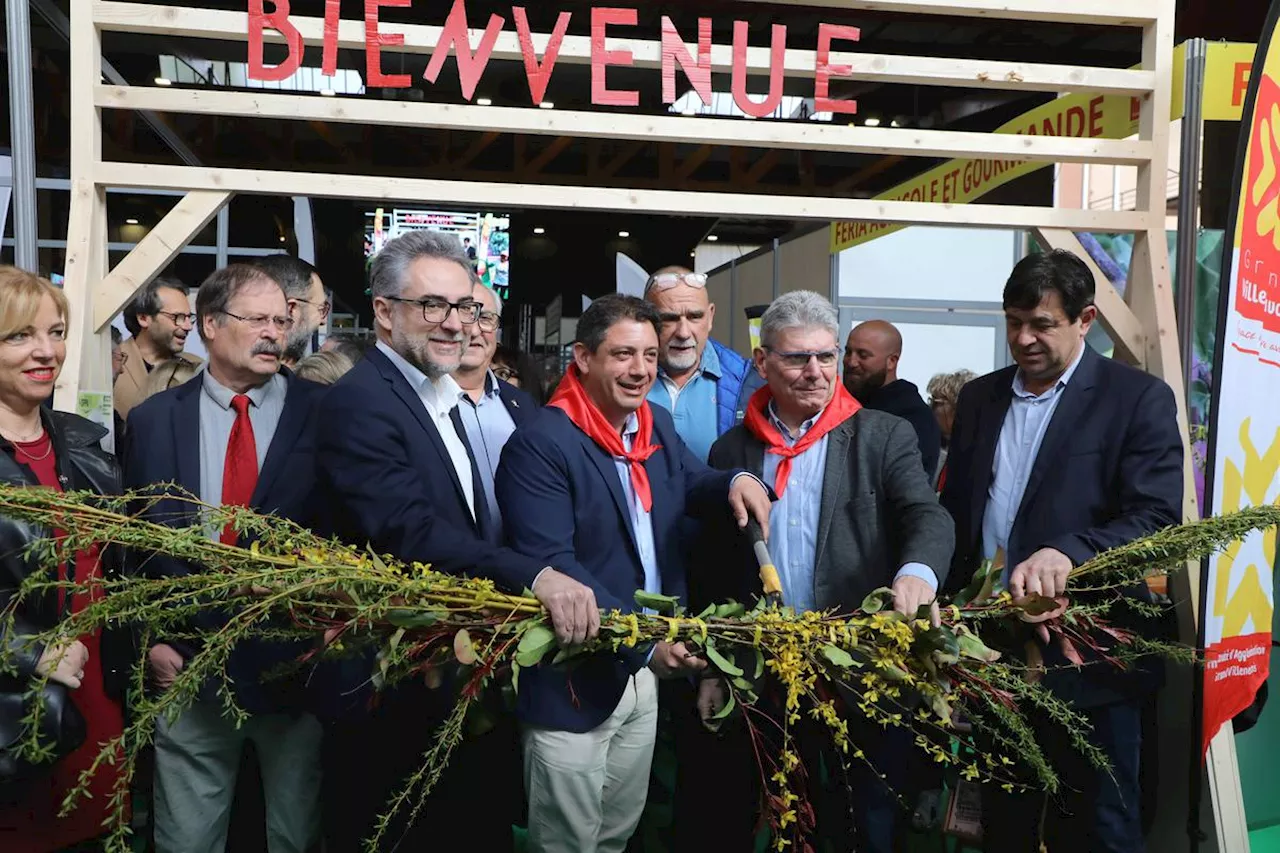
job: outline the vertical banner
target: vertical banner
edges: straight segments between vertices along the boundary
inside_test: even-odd
[[[1232,222],[1227,232],[1222,268],[1227,274],[1220,292],[1206,484],[1213,516],[1276,501],[1280,495],[1280,325],[1280,40],[1275,37],[1280,0],[1273,3],[1255,59],[1242,119]],[[1273,602],[1273,573],[1276,563],[1276,530],[1251,534],[1206,560],[1201,598],[1204,662],[1202,752],[1224,724],[1249,705],[1269,672]]]

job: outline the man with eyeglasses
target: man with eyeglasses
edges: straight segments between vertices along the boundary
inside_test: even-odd
[[[143,401],[131,413],[124,468],[126,486],[166,493],[171,484],[213,506],[240,505],[310,526],[316,524],[315,405],[324,388],[280,372],[281,357],[292,323],[283,291],[273,279],[252,266],[236,264],[214,272],[200,287],[197,297],[198,330],[210,357],[204,369],[188,382]],[[196,702],[174,721],[159,720],[155,737],[154,829],[156,853],[221,853],[225,850],[241,758],[248,741],[255,746],[265,794],[265,833],[270,853],[304,853],[318,841],[321,724],[307,709],[302,678],[264,678],[307,650],[294,643],[240,642],[227,664],[228,685],[215,678],[204,684]],[[196,650],[189,639],[159,636],[147,652],[152,689],[167,691]],[[182,528],[202,524],[197,509],[176,498],[138,501],[142,516],[158,523]],[[138,561],[139,571],[152,575],[181,576],[203,571],[203,567],[150,553]],[[240,724],[224,715],[219,691],[229,686],[248,718]],[[213,608],[195,619],[201,631],[214,632],[225,624],[225,615]],[[230,525],[209,535],[227,545],[247,545]]]
[[[935,592],[945,579],[954,546],[954,528],[924,473],[915,433],[905,420],[860,406],[839,380],[838,313],[825,297],[810,291],[795,291],[777,298],[761,318],[761,346],[754,351],[754,366],[767,385],[751,395],[745,420],[715,443],[709,462],[718,469],[743,468],[762,477],[778,496],[770,514],[770,552],[782,580],[784,604],[800,611],[854,611],[874,588],[892,587],[895,611],[912,616],[936,611]],[[859,850],[890,853],[895,835],[896,800],[864,762],[854,761],[849,770]],[[910,745],[873,725],[859,735],[857,715],[848,718],[856,740],[879,772],[888,774],[891,789],[906,795],[905,760]],[[842,763],[828,755],[832,785],[812,784],[819,836],[813,843],[829,839],[837,850],[850,849],[849,827],[841,825],[849,804],[835,773]],[[732,527],[707,525],[702,544],[705,564],[745,565],[753,563],[750,543]],[[715,600],[758,598],[760,590],[741,582],[744,572],[717,572],[720,583],[707,590]],[[724,849],[749,849],[753,820],[744,808],[744,820],[730,830],[718,825],[711,834]],[[718,679],[700,685],[698,707],[704,718],[722,707],[726,695]],[[750,770],[726,776],[752,779]],[[745,740],[738,746],[749,754],[751,747]],[[738,794],[750,802],[745,788]]]
[[[132,337],[121,344],[122,368],[113,385],[114,409],[122,419],[127,419],[130,411],[146,396],[147,376],[155,366],[174,358],[181,358],[197,366],[202,360],[183,351],[195,319],[192,315],[187,286],[174,278],[158,277],[140,291],[123,311],[123,321]]]
[[[532,396],[498,377],[492,367],[501,327],[502,300],[494,290],[482,284],[476,284],[472,294],[482,307],[477,321],[471,328],[470,339],[458,369],[453,375],[462,390],[452,416],[465,437],[476,464],[484,499],[488,505],[490,523],[485,531],[486,537],[496,545],[503,541],[501,516],[494,490],[494,482],[502,450],[515,429],[533,416],[537,408]]]
[[[334,533],[344,539],[403,559],[430,564],[436,571],[490,577],[512,592],[528,588],[546,607],[563,643],[581,643],[599,631],[599,610],[591,588],[542,562],[496,544],[479,469],[452,417],[463,391],[452,375],[459,370],[486,305],[474,297],[476,274],[456,235],[416,230],[389,241],[373,259],[369,274],[378,344],[326,394],[319,409],[318,470]],[[448,689],[431,691],[420,681],[405,682],[380,695],[376,708],[368,708],[367,684],[376,668],[372,660],[360,660],[335,677],[326,714],[333,717],[326,740],[326,842],[328,851],[358,851],[392,795],[415,768],[451,705]],[[413,828],[393,824],[388,837],[401,838],[407,850],[438,847],[441,825],[468,826],[468,849],[500,851],[513,847],[512,814],[499,806],[518,807],[518,801],[491,803],[476,793],[487,785],[488,753],[508,748],[508,741],[487,736],[465,741]]]
[[[710,338],[715,312],[706,290],[707,276],[679,266],[668,266],[650,276],[645,289],[645,299],[658,309],[662,319],[658,380],[649,395],[649,401],[671,411],[679,435],[694,454],[704,461],[716,439],[742,420],[747,399],[762,384],[754,374],[749,360]]]
[[[329,315],[331,307],[323,283],[314,266],[298,258],[285,254],[276,254],[257,259],[254,264],[278,283],[285,293],[288,303],[289,315],[295,322],[286,342],[283,360],[285,366],[291,368],[306,355],[314,334],[324,323]]]

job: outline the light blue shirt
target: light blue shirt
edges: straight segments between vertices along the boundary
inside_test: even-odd
[[[721,372],[721,366],[715,348],[708,343],[704,348],[700,364],[686,383],[681,387],[659,367],[658,378],[648,396],[649,402],[661,406],[671,412],[677,433],[696,457],[705,462],[709,457],[710,449],[718,437],[718,419],[717,390]]]
[[[496,376],[490,371],[486,376],[484,392],[477,403],[465,391],[460,394],[458,410],[478,469],[491,524],[488,532],[493,541],[502,542],[502,520],[494,488],[496,472],[503,448],[515,429],[515,424],[501,397]]]
[[[644,509],[635,491],[631,478],[629,462],[623,457],[614,457],[615,465],[629,511],[631,525],[638,553],[644,572],[644,590],[649,593],[660,594],[662,589],[660,572],[656,560],[656,548],[650,512]],[[634,412],[627,417],[622,434],[624,447],[628,452],[632,449],[634,440],[639,430],[638,416]]]
[[[785,604],[799,611],[818,609],[814,580],[817,540],[828,443],[828,436],[824,436],[793,459],[786,490],[773,505],[770,515],[770,554],[779,572]],[[805,421],[794,434],[777,418],[774,404],[770,403],[768,414],[787,446],[794,446],[821,417],[822,411]],[[936,591],[938,578],[932,568],[920,563],[906,563],[896,572],[894,580],[909,575],[924,580]],[[765,452],[763,472],[765,482],[776,486],[777,471],[783,457]]]
[[[1063,392],[1077,368],[1084,353],[1083,345],[1075,359],[1052,388],[1037,396],[1026,390],[1021,370],[1015,374],[1012,385],[1012,400],[1002,426],[993,463],[992,477],[982,527],[984,558],[994,559],[998,549],[1008,550],[1008,540],[1044,437]],[[1006,585],[1013,566],[1005,565],[1003,578]]]

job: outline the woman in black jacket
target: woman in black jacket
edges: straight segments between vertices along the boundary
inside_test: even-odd
[[[7,793],[0,807],[0,848],[8,853],[42,853],[80,845],[101,835],[116,776],[112,764],[99,769],[90,786],[91,799],[82,802],[68,818],[56,818],[63,798],[98,754],[102,744],[119,735],[123,727],[116,667],[112,654],[104,654],[103,632],[86,635],[61,647],[35,647],[26,639],[50,628],[103,595],[93,580],[101,577],[114,551],[93,547],[59,568],[61,577],[78,581],[78,589],[20,602],[15,610],[14,634],[0,638],[0,652],[17,675],[0,674],[0,789]],[[114,494],[120,492],[120,474],[114,457],[102,450],[99,442],[107,431],[89,420],[45,407],[65,359],[69,309],[64,293],[45,280],[13,267],[0,267],[0,481],[35,487]],[[38,675],[48,675],[51,687],[45,693],[51,715],[45,732],[61,745],[58,762],[35,771],[15,766],[10,747],[23,733],[21,724],[30,683]],[[26,546],[51,531],[0,515],[0,608],[9,608],[21,583],[36,567],[25,558]]]

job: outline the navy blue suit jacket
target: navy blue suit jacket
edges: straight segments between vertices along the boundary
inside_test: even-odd
[[[1173,392],[1164,381],[1087,349],[1064,391],[1046,431],[1009,537],[1005,563],[1012,568],[1044,546],[1063,552],[1076,566],[1103,552],[1182,521],[1184,457]],[[956,522],[956,548],[948,586],[952,591],[965,587],[983,558],[982,527],[1000,432],[1012,400],[1013,366],[971,381],[960,393],[948,454],[946,484],[940,500]],[[1099,704],[1115,692],[1094,690],[1099,679],[1069,669],[1050,673],[1045,683],[1065,697],[1083,704]],[[1056,645],[1046,651],[1046,663],[1055,663]]]
[[[397,368],[379,349],[371,348],[365,358],[328,391],[320,403],[317,462],[317,477],[324,494],[331,532],[360,547],[371,545],[377,552],[391,554],[402,560],[429,563],[437,572],[488,577],[517,593],[530,586],[545,564],[483,540],[479,524],[467,506],[461,482],[439,433],[415,391]],[[537,411],[510,386],[503,395],[514,418],[520,410]],[[477,510],[485,503],[478,492]]]
[[[131,489],[172,482],[197,497],[201,494],[200,451],[200,405],[203,371],[184,384],[149,398],[130,412],[130,434],[124,466],[124,486]],[[254,510],[287,518],[306,526],[313,524],[317,514],[314,469],[315,439],[315,407],[325,387],[284,373],[287,384],[285,404],[261,470],[251,502]],[[241,705],[251,713],[283,710],[301,701],[295,682],[290,679],[261,682],[262,673],[295,657],[301,652],[296,645],[245,641],[239,645],[227,667]],[[176,500],[168,499],[141,505],[143,517],[175,527],[190,526],[199,521],[192,505]],[[179,576],[202,570],[186,562],[167,557],[138,555],[137,570],[150,576]],[[212,610],[198,617],[198,626],[215,630],[225,622],[225,614]],[[196,647],[183,641],[166,641],[186,657],[191,657]],[[213,687],[206,684],[206,698],[213,696]]]
[[[549,565],[591,587],[601,610],[635,611],[634,592],[644,587],[644,572],[637,549],[626,498],[613,458],[567,418],[564,411],[550,406],[512,436],[504,451],[497,475],[496,491],[510,545],[540,565]],[[669,412],[653,406],[654,442],[662,447],[645,464],[653,496],[651,518],[663,594],[686,597],[685,546],[679,533],[686,511],[696,516],[730,513],[727,500],[730,483],[738,471],[715,471],[692,455],[677,434]],[[517,711],[525,723],[585,733],[602,723],[617,706],[629,677],[644,665],[648,649],[635,649],[618,656],[594,655],[571,669],[543,665],[520,674]]]

